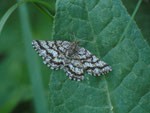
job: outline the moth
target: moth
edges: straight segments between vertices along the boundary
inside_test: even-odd
[[[103,75],[111,71],[112,71],[112,69],[110,65],[99,59],[86,49],[78,45],[78,41],[71,42],[67,41],[60,41],[62,40],[54,41],[35,40],[33,40],[32,43],[33,48],[34,48],[39,55],[40,56],[42,57],[43,61],[43,63],[47,65],[50,68],[55,70],[62,69],[64,70],[66,74],[71,80],[82,81],[84,78],[84,72],[85,72],[92,75],[97,76]]]

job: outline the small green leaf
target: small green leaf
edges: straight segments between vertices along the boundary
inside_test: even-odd
[[[0,22],[0,34],[2,30],[5,24],[5,23],[9,17],[14,11],[14,10],[20,6],[21,5],[27,2],[32,2],[39,3],[45,6],[46,7],[51,8],[49,9],[53,8],[46,2],[39,0],[25,0],[21,1],[17,3],[10,8],[8,10],[1,19]],[[50,17],[49,16],[49,18],[50,18]],[[51,18],[52,18],[52,17],[51,16]]]
[[[53,35],[54,39],[58,40],[70,40],[70,36],[73,40],[74,33],[77,39],[83,38],[89,42],[82,46],[90,51],[95,55],[103,60],[112,66],[113,71],[105,76],[97,77],[85,74],[85,78],[83,82],[78,82],[69,80],[64,71],[54,71],[51,76],[50,85],[50,112],[53,113],[113,113],[128,113],[126,112],[135,113],[148,113],[150,110],[149,98],[150,96],[150,68],[150,48],[140,32],[135,22],[133,20],[123,36],[123,34],[127,25],[131,19],[131,18],[122,4],[119,0],[57,0],[56,5],[56,13],[54,25]]]

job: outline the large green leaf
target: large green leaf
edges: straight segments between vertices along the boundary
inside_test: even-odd
[[[82,82],[70,81],[63,71],[54,71],[51,76],[50,85],[50,112],[53,113],[128,113],[126,112],[135,113],[149,113],[150,109],[150,75],[150,48],[137,27],[134,21],[129,26],[126,33],[122,39],[124,40],[120,41],[120,39],[130,19],[130,17],[122,4],[119,0],[57,0],[56,7],[56,13],[54,25],[53,35],[54,39],[58,40],[70,40],[71,36],[73,41],[73,35],[74,33],[77,39],[83,38],[89,42],[83,45],[84,47],[93,53],[93,54],[102,59],[112,66],[113,71],[105,76],[98,77],[94,77],[90,75],[85,74],[85,80]]]

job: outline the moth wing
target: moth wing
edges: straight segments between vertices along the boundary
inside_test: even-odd
[[[67,59],[65,59],[69,61],[65,61],[66,63],[64,69],[64,70],[66,74],[71,80],[82,81],[84,78],[84,73],[82,63],[78,60],[70,59],[72,60]]]
[[[33,40],[32,43],[33,48],[34,48],[39,55],[40,56],[42,57],[43,61],[44,65],[45,64],[52,69],[60,69],[64,67],[64,54],[63,56],[62,52],[65,52],[67,47],[68,45],[69,47],[69,42],[65,41],[49,41],[37,40]],[[63,43],[65,44],[67,45],[63,45]]]
[[[85,48],[81,47],[79,47],[78,50],[78,57],[81,61],[83,65],[84,70],[89,74],[96,76],[99,76],[107,73],[111,71],[112,71],[111,65],[110,67],[107,63],[106,63],[103,61],[99,59],[87,50]]]

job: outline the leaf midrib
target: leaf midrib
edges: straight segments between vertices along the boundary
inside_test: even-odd
[[[109,90],[106,78],[104,77],[105,82],[106,86],[106,90],[107,96],[108,104],[110,108],[110,112],[111,110],[112,112],[113,113],[112,108],[113,110],[113,105],[112,104]],[[89,24],[91,28],[93,37],[97,37],[94,32],[93,29],[92,24],[89,19],[89,13],[87,9],[86,4],[85,7],[87,14],[87,19]],[[100,53],[98,49],[97,43],[96,42],[96,38],[93,38],[93,41],[96,46],[96,50],[98,54],[99,59],[100,57]]]

